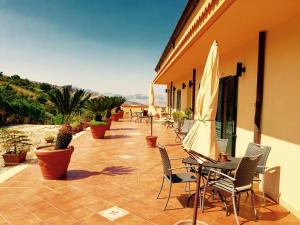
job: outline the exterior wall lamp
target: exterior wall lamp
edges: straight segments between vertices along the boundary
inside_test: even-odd
[[[193,85],[193,84],[192,80],[189,80],[189,87],[192,87]]]
[[[177,90],[176,89],[176,87],[173,87],[173,91]]]
[[[182,89],[185,89],[186,85],[185,83],[182,83]]]
[[[236,74],[237,76],[241,76],[242,74],[242,73],[246,72],[246,67],[242,65],[244,64],[240,62],[238,62],[237,65]]]
[[[168,93],[168,89],[165,89],[165,93]]]

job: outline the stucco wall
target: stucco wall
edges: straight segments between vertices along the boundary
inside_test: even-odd
[[[267,164],[269,169],[266,175],[265,189],[267,194],[300,217],[300,196],[298,193],[298,184],[297,177],[299,177],[300,141],[299,128],[300,130],[300,106],[299,102],[300,94],[300,70],[299,66],[300,50],[300,29],[298,25],[300,21],[300,16],[284,24],[281,24],[274,28],[267,31],[264,93],[264,97],[262,117],[262,136],[261,143],[264,145],[270,145],[272,148]],[[257,63],[257,50],[258,40],[252,40],[245,45],[231,52],[230,55],[222,59],[221,69],[224,74],[233,72],[232,64],[239,61],[245,64],[247,71],[239,80],[238,105],[237,137],[236,154],[238,157],[244,155],[248,143],[253,140],[253,127],[255,104]]]

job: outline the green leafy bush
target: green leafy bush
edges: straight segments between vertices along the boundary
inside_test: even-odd
[[[101,121],[91,120],[90,123],[90,125],[105,125],[108,124],[104,121]]]

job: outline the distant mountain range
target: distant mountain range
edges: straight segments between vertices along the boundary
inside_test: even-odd
[[[126,99],[128,102],[132,102],[134,105],[139,103],[141,104],[148,105],[148,96],[143,94],[134,94],[132,95],[123,95]],[[156,95],[155,98],[155,105],[160,106],[165,106],[166,104],[166,99],[164,95]],[[103,93],[103,95],[111,96],[115,96],[119,94],[109,93]]]

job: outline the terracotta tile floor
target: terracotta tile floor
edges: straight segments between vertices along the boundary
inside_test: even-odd
[[[75,149],[69,169],[67,179],[58,181],[47,181],[42,179],[38,165],[34,164],[8,180],[0,184],[0,224],[57,224],[66,225],[70,224],[133,225],[141,225],[154,224],[165,225],[172,224],[181,219],[192,218],[192,207],[186,207],[187,194],[183,191],[184,185],[173,185],[173,196],[166,211],[162,210],[166,199],[155,200],[160,186],[162,171],[160,155],[156,149],[146,148],[145,137],[149,130],[149,125],[132,122],[121,121],[113,123],[111,130],[106,133],[106,138],[102,140],[93,140],[89,130],[73,142]],[[289,225],[300,224],[296,217],[277,204],[269,201],[266,207],[260,198],[256,197],[256,204],[260,219],[255,223],[250,204],[250,198],[242,197],[242,203],[240,211],[240,221],[249,224],[265,225],[270,224],[285,224]],[[221,205],[216,198],[214,201],[208,201],[208,206],[204,213],[198,213],[198,219],[212,225],[221,224],[235,224],[233,215],[226,217]],[[158,142],[166,146],[171,157],[185,156],[179,145],[175,144],[173,131],[160,125],[154,125],[154,133],[159,136]],[[115,205],[130,212],[130,214],[111,222],[97,213]],[[168,187],[165,187],[161,196],[166,196]]]

